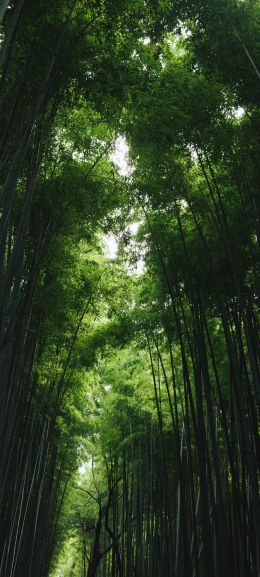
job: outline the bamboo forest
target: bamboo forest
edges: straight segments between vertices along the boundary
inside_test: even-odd
[[[260,577],[259,430],[260,370],[259,327],[260,271],[260,0],[0,0],[0,511],[0,577]]]

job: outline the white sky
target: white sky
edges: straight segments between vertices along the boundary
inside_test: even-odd
[[[148,45],[152,42],[151,41],[150,37],[144,37],[140,40],[144,45]]]
[[[105,236],[104,234],[105,251],[106,257],[109,259],[114,259],[117,257],[118,247],[118,243],[116,239],[115,235],[111,234],[106,234]]]
[[[78,472],[80,475],[84,475],[86,473],[91,469],[92,465],[92,459],[89,460],[89,461],[82,463],[82,465],[78,468]],[[80,481],[79,484],[80,486]]]
[[[244,115],[245,111],[246,110],[242,107],[240,106],[236,109],[234,109],[234,116],[238,119],[239,119]]]
[[[104,234],[105,253],[107,258],[112,260],[117,258],[118,248],[118,242],[115,235],[110,233],[105,235]],[[135,266],[127,267],[127,273],[131,275],[132,274],[142,275],[145,270],[145,261],[141,258],[137,260],[137,261]],[[133,237],[135,236],[141,223],[135,222],[127,227],[130,231]]]
[[[116,139],[113,151],[110,155],[110,159],[114,164],[117,168],[120,175],[123,176],[130,176],[134,169],[129,165],[128,152],[129,148],[127,144],[126,140],[124,136],[120,135]]]
[[[120,135],[115,142],[114,149],[110,156],[111,161],[113,162],[121,176],[131,176],[133,169],[129,163],[128,154],[129,146],[128,148],[127,142],[124,136]],[[108,259],[112,260],[117,258],[118,248],[118,242],[115,235],[110,233],[105,235],[104,234],[105,253]],[[132,267],[127,269],[128,274],[134,274],[141,275],[144,271],[144,259],[139,259],[136,264],[136,267]],[[135,222],[127,226],[127,228],[133,237],[135,236],[141,223]],[[151,39],[148,38],[143,39],[144,44],[148,44]]]

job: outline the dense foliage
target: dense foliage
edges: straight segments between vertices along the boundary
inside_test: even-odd
[[[0,359],[0,575],[11,577],[158,577],[257,577],[259,570],[260,516],[258,486],[259,448],[259,261],[260,213],[259,194],[260,13],[258,0],[112,1],[57,0],[47,3],[42,0],[14,0],[0,5],[1,40],[0,61],[0,271],[0,304],[1,326]],[[124,137],[130,150],[128,175],[118,173],[112,151]],[[106,258],[103,237],[108,233],[118,240],[117,258]],[[141,275],[137,271],[141,258],[144,265]]]

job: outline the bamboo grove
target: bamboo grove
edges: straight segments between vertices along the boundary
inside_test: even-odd
[[[2,0],[0,4],[0,323],[0,577],[258,577],[260,564],[259,453],[259,244],[260,233],[259,196],[260,12],[257,0],[105,0],[101,2],[80,0]],[[128,144],[128,167],[125,175],[117,168],[114,155],[121,138]],[[105,238],[116,238],[117,255],[109,259],[104,248]]]

